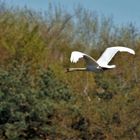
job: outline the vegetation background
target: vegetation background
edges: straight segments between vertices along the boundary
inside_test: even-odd
[[[26,8],[22,9],[16,8],[8,8],[4,3],[0,2],[0,139],[3,140],[136,140],[140,139],[140,52],[140,34],[134,24],[130,24],[117,26],[113,23],[113,19],[106,17],[98,17],[97,12],[91,12],[79,6],[74,11],[74,16],[58,6],[49,5],[47,13],[36,12]],[[136,51],[136,55],[132,56],[126,53],[117,54],[112,63],[116,64],[118,68],[98,74],[85,72],[65,73],[65,68],[75,65],[70,63],[69,60],[70,55],[73,50],[78,50],[89,54],[97,59],[106,47],[118,45],[129,47]],[[81,66],[85,64],[81,61],[77,65]]]

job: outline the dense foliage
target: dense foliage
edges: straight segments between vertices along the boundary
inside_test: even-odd
[[[118,27],[113,24],[113,20],[110,18],[102,17],[100,21],[96,12],[91,12],[79,7],[75,10],[73,15],[59,7],[50,6],[46,14],[39,13],[26,9],[12,9],[8,8],[1,2],[0,9],[0,96],[0,139],[3,140],[86,140],[125,140],[140,139],[140,79],[140,35],[136,27],[132,24]],[[106,47],[115,45],[127,46],[136,50],[136,55],[132,56],[126,53],[117,54],[112,63],[116,64],[118,68],[98,74],[83,72],[65,73],[65,68],[74,65],[69,62],[70,53],[73,50],[85,51],[97,59]],[[84,65],[83,62],[79,62],[79,66]]]

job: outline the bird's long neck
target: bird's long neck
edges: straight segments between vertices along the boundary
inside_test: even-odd
[[[66,73],[67,72],[80,71],[87,71],[87,68],[67,68],[67,69]]]

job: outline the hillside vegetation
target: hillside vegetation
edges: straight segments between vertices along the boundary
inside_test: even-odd
[[[73,15],[69,13],[60,7],[49,6],[46,13],[35,12],[25,8],[19,9],[7,8],[2,2],[0,5],[0,89],[0,139],[3,140],[132,140],[136,140],[140,139],[140,52],[140,34],[137,28],[132,24],[116,26],[111,18],[103,17],[99,18],[96,12],[90,12],[81,7],[76,8]],[[84,72],[65,73],[65,69],[68,67],[85,65],[82,61],[77,64],[71,64],[69,60],[71,52],[75,50],[81,51],[87,53],[97,59],[107,46],[125,46],[133,49],[137,52],[135,56],[125,53],[118,53],[113,60],[113,63],[117,65],[116,69],[109,70],[99,74]]]

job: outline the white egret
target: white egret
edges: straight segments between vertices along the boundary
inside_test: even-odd
[[[110,47],[106,49],[105,50],[102,55],[101,55],[97,61],[90,56],[84,53],[77,51],[73,51],[71,54],[70,61],[74,63],[77,63],[80,58],[83,58],[84,59],[86,63],[86,67],[84,68],[67,68],[67,72],[76,71],[85,71],[100,72],[107,69],[115,68],[117,66],[113,65],[110,65],[108,64],[117,52],[127,52],[134,55],[135,53],[135,51],[129,48],[120,46],[115,46],[117,47]]]

